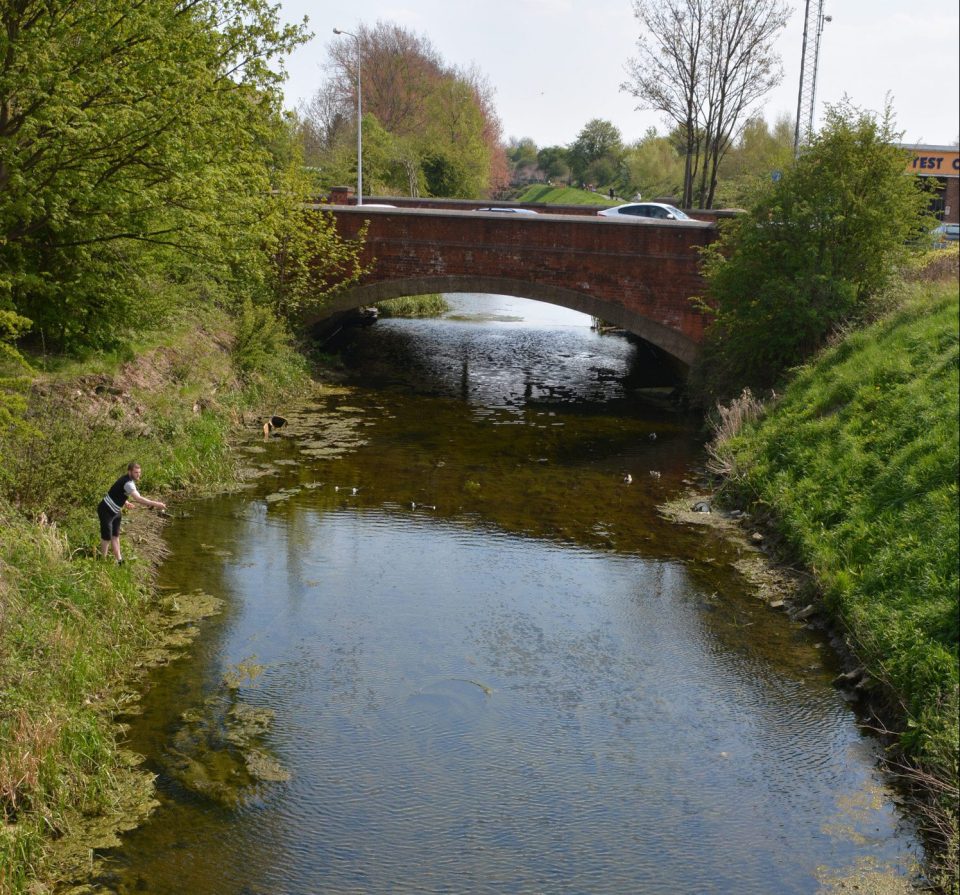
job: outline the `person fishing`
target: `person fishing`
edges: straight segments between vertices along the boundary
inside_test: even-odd
[[[101,535],[100,556],[106,558],[108,550],[111,546],[118,565],[123,563],[119,537],[122,508],[128,500],[149,507],[166,510],[166,503],[141,496],[137,488],[137,484],[143,472],[139,463],[132,461],[128,464],[126,473],[115,481],[97,507]]]

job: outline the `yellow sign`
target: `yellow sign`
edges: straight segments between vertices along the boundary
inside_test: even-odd
[[[956,150],[940,150],[932,148],[916,147],[912,148],[907,147],[912,154],[907,166],[910,172],[923,176],[946,177],[960,177],[960,153]]]

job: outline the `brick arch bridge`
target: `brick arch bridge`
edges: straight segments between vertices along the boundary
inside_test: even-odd
[[[375,208],[367,206],[326,206],[321,209],[333,213],[339,234],[350,239],[369,221],[362,261],[374,263],[371,271],[356,286],[337,296],[325,309],[326,316],[396,297],[441,292],[469,292],[503,294],[542,301],[580,311],[625,328],[688,366],[695,359],[706,321],[689,299],[702,293],[703,283],[697,268],[698,250],[716,238],[715,225],[704,221],[643,223],[570,215],[527,215],[427,209]]]

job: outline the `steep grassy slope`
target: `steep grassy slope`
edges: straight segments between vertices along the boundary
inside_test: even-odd
[[[888,702],[886,719],[897,725],[902,754],[916,765],[932,788],[937,830],[955,859],[958,737],[958,549],[960,534],[958,499],[960,387],[958,376],[958,290],[956,284],[915,285],[896,314],[850,335],[798,374],[762,417],[717,449],[729,467],[728,486],[779,530],[790,554],[811,569],[822,594],[825,612],[840,629]]]

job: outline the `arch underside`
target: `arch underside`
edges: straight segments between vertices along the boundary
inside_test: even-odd
[[[570,289],[503,277],[472,276],[468,277],[431,277],[396,279],[357,286],[336,296],[325,308],[325,314],[331,315],[395,298],[434,293],[481,293],[505,295],[535,300],[582,312],[620,327],[640,337],[689,367],[698,354],[698,345],[683,333],[649,319],[621,305],[602,300],[583,292]]]

